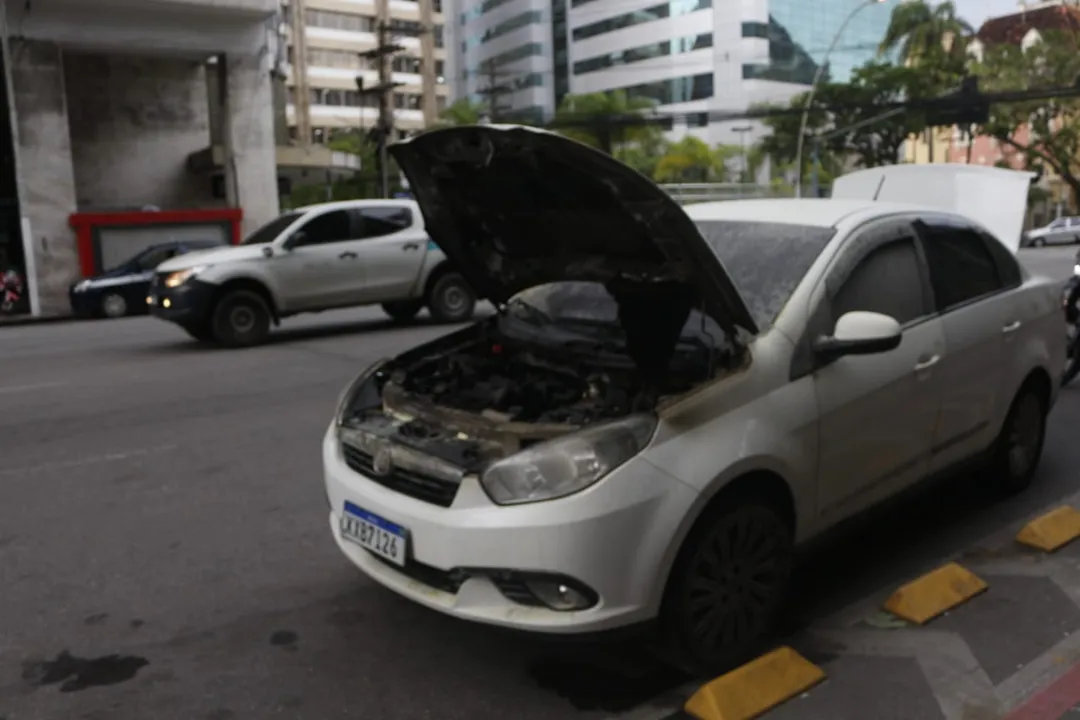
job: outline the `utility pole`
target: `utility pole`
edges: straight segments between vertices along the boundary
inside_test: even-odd
[[[378,118],[372,134],[377,143],[377,159],[382,197],[389,197],[389,162],[387,150],[393,130],[394,122],[392,100],[393,89],[402,84],[392,82],[392,55],[405,49],[402,45],[393,43],[391,33],[394,28],[388,16],[388,0],[380,0],[377,4],[377,46],[371,50],[359,53],[360,58],[376,60],[378,68],[378,81],[375,87],[365,87],[363,76],[357,76],[356,81],[357,88],[361,97],[376,96],[378,103]]]
[[[489,60],[483,64],[483,71],[487,81],[486,86],[477,90],[478,94],[486,97],[488,108],[488,121],[494,123],[501,113],[503,108],[499,105],[499,96],[513,92],[513,88],[507,84],[500,84],[499,79],[503,76],[496,62]]]
[[[295,115],[298,141],[303,146],[309,146],[313,141],[310,114],[310,89],[307,68],[306,21],[306,0],[294,0],[291,4],[291,21],[290,25],[293,50],[293,61],[292,70],[295,81]]]

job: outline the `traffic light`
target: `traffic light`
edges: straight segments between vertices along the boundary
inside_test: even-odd
[[[978,76],[965,76],[958,91],[932,100],[927,103],[927,123],[931,126],[976,125],[985,123],[989,121],[990,104],[978,88]]]

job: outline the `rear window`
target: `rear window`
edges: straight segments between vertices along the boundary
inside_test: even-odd
[[[756,324],[763,330],[773,323],[806,273],[835,234],[834,228],[788,224],[736,221],[699,221],[697,226],[710,247],[721,261],[744,300]]]

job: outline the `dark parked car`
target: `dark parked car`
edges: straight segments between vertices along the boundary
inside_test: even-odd
[[[69,290],[70,303],[74,314],[81,317],[105,317],[112,318],[138,314],[146,314],[148,310],[146,300],[154,269],[164,261],[179,255],[221,246],[221,242],[214,240],[184,240],[153,245],[143,250],[128,260],[96,277],[85,279],[72,285]]]

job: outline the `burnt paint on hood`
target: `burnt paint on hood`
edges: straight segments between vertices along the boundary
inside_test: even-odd
[[[521,290],[549,282],[576,280],[603,282],[617,299],[624,316],[656,313],[650,325],[677,323],[676,333],[693,303],[704,303],[705,309],[733,338],[738,326],[754,334],[758,329],[724,268],[680,206],[651,180],[611,157],[582,143],[542,130],[512,126],[466,126],[430,131],[389,148],[407,178],[424,215],[428,232],[481,296],[501,305]],[[632,334],[625,316],[621,324]]]

